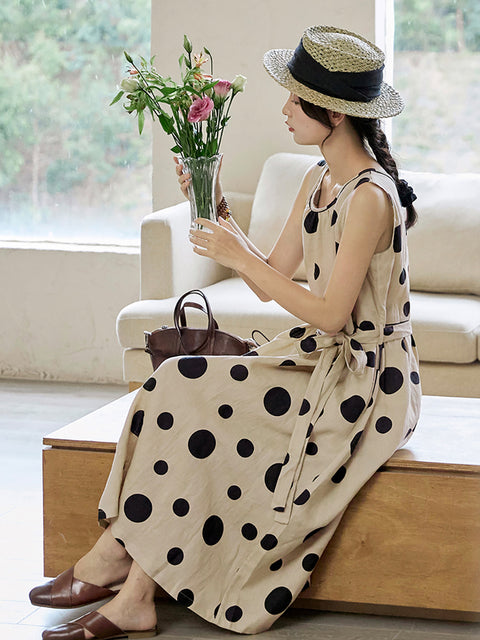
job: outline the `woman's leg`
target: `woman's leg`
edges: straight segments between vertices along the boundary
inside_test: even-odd
[[[112,585],[123,582],[127,576],[132,564],[132,559],[121,544],[116,541],[111,532],[111,528],[109,526],[103,533],[91,550],[80,559],[76,564],[74,570],[74,577],[80,580],[102,587]]]
[[[154,599],[157,584],[145,573],[137,563],[133,561],[126,580],[119,592],[113,599],[101,607],[98,611],[121,629],[140,631],[154,628],[157,622]],[[86,631],[85,638],[93,638],[92,634]]]

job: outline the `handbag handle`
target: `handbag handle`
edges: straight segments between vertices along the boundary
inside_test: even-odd
[[[183,343],[181,329],[186,327],[186,320],[184,308],[187,306],[193,306],[199,308],[207,314],[208,318],[208,325],[205,339],[203,342],[195,351],[200,351],[208,345],[213,348],[215,328],[219,328],[214,318],[207,298],[201,290],[195,289],[187,292],[180,297],[177,302],[174,311],[174,324],[178,334],[181,346],[182,346],[184,353],[188,353]],[[205,309],[194,303],[183,303],[184,300],[188,295],[196,294],[202,297],[205,304]]]

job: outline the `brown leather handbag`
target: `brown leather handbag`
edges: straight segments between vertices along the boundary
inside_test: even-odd
[[[164,360],[170,357],[182,355],[242,355],[259,345],[254,341],[249,339],[243,339],[235,335],[219,330],[218,325],[213,316],[210,305],[204,293],[200,290],[194,289],[183,294],[177,302],[174,311],[174,327],[164,326],[152,332],[145,331],[145,351],[150,354],[154,370],[156,370]],[[196,308],[208,315],[208,325],[206,329],[187,327],[185,308]],[[185,298],[196,293],[203,298],[204,306],[193,302],[184,302]]]

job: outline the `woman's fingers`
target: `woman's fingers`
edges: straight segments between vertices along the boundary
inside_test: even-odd
[[[176,171],[181,190],[184,196],[188,198],[188,187],[191,182],[191,173],[183,173],[184,166],[176,156],[174,156],[173,159],[176,165]]]

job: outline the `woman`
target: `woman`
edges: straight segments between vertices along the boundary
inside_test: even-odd
[[[309,578],[351,499],[371,476],[410,437],[418,419],[421,394],[416,350],[411,332],[406,228],[414,224],[413,191],[399,176],[377,119],[398,114],[403,106],[400,96],[382,81],[383,52],[363,38],[345,30],[319,26],[306,29],[297,50],[271,50],[264,57],[265,68],[290,94],[283,108],[287,125],[298,145],[317,144],[324,158],[307,172],[291,212],[268,258],[256,249],[232,219],[218,184],[219,224],[202,220],[208,231],[191,231],[192,250],[237,271],[262,300],[274,300],[305,323],[281,334],[246,357],[185,357],[166,360],[140,390],[132,405],[100,505],[99,520],[106,529],[93,549],[68,571],[31,593],[32,604],[57,607],[83,605],[114,594],[115,586],[123,583],[117,595],[96,612],[44,633],[44,639],[147,637],[155,634],[156,616],[153,599],[157,584],[205,619],[236,632],[255,633],[268,629],[309,582]],[[290,279],[304,258],[310,291]],[[189,176],[178,166],[179,181],[185,194]]]

